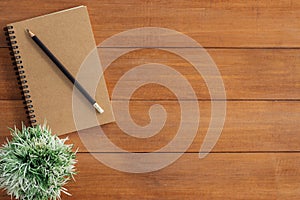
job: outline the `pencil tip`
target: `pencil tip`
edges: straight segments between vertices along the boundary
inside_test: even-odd
[[[32,37],[36,35],[30,31],[30,30],[26,28],[27,29],[25,29],[29,36]]]

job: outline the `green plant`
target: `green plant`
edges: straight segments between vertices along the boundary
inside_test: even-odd
[[[60,199],[61,192],[70,195],[63,186],[66,184],[75,173],[75,169],[74,165],[76,162],[75,158],[76,152],[72,152],[73,145],[64,144],[67,138],[61,139],[56,136],[51,134],[51,130],[45,125],[41,126],[29,127],[22,125],[22,130],[14,129],[10,129],[12,136],[11,141],[7,141],[0,150],[0,187],[7,190],[7,194],[13,196],[17,199],[26,200],[50,200]]]

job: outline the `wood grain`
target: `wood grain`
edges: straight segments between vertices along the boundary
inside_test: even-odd
[[[261,49],[209,49],[208,52],[217,65],[222,76],[226,93],[228,99],[300,99],[300,67],[300,50],[296,49],[289,50]],[[157,49],[144,49],[134,51],[122,56],[113,62],[105,72],[105,76],[109,92],[111,96],[116,83],[127,72],[137,66],[148,63],[157,63],[164,64],[171,67],[187,79],[193,88],[198,99],[209,99],[210,97],[206,84],[201,76],[191,64],[179,56],[169,52]],[[0,81],[0,99],[21,99],[20,91],[17,88],[16,78],[7,49],[0,49],[1,66]],[[145,99],[150,100],[167,100],[176,99],[175,95],[169,90],[157,84],[148,84],[137,90],[131,99],[141,100]],[[170,75],[168,78],[173,86],[178,88],[182,87],[182,80],[178,77]],[[119,49],[105,49],[107,55],[112,54]],[[114,99],[124,99],[124,96],[117,95]],[[132,86],[131,82],[121,82],[125,85]],[[191,53],[196,53],[191,49]]]
[[[227,103],[227,114],[225,124],[220,138],[213,151],[216,152],[235,152],[270,151],[300,151],[299,125],[300,113],[300,101],[281,101],[277,102],[269,101],[262,102],[252,101],[232,101]],[[159,133],[152,137],[145,139],[134,138],[126,134],[114,123],[109,124],[102,126],[103,131],[112,142],[118,146],[130,152],[149,152],[157,150],[168,144],[174,137],[178,130],[180,122],[181,112],[178,102],[174,101],[132,101],[130,104],[130,110],[133,120],[139,125],[144,126],[150,123],[148,112],[152,104],[161,104],[169,115],[164,126]],[[0,116],[0,131],[2,134],[1,141],[9,134],[7,126],[11,127],[16,123],[20,128],[20,122],[27,120],[23,107],[22,101],[7,101],[1,100],[0,107],[4,109]],[[203,139],[206,134],[210,119],[210,102],[199,101],[200,117],[200,125],[196,137],[187,152],[198,152],[203,142]],[[83,145],[77,133],[67,134],[71,143],[78,147],[80,152],[86,152],[87,150]],[[95,138],[99,133],[99,129],[89,129],[87,140]],[[96,146],[88,149],[93,152],[100,152],[107,151],[100,146]],[[118,101],[113,101],[114,108],[114,112],[125,112],[125,109],[116,111]],[[118,123],[124,123],[124,119],[120,118]],[[182,137],[182,143],[188,138]],[[192,124],[185,124],[186,127]],[[188,109],[194,109],[192,106]]]
[[[198,153],[210,121],[210,97],[205,83],[200,75],[186,60],[169,52],[156,49],[144,49],[131,52],[115,60],[105,72],[109,92],[111,97],[115,85],[122,75],[134,67],[146,63],[161,63],[169,66],[181,73],[189,82],[195,91],[197,99],[187,98],[183,101],[199,102],[201,122],[195,139],[187,151],[176,162],[165,168],[155,172],[139,174],[124,173],[110,168],[102,164],[87,152],[77,133],[67,134],[69,141],[79,147],[76,182],[70,182],[67,186],[73,197],[63,195],[63,199],[182,199],[235,200],[239,199],[256,200],[298,200],[300,196],[300,141],[299,137],[300,101],[300,24],[300,1],[296,0],[265,1],[219,0],[208,1],[134,0],[119,1],[113,0],[55,0],[51,1],[31,0],[12,1],[8,0],[0,0],[0,26],[4,26],[8,23],[18,21],[80,5],[87,5],[97,45],[119,32],[142,27],[163,27],[178,31],[192,38],[205,47],[217,65],[222,76],[227,94],[227,116],[222,134],[212,152],[205,159],[199,159]],[[104,132],[113,143],[130,152],[151,152],[159,149],[173,139],[178,128],[180,120],[180,107],[174,94],[166,88],[155,84],[148,84],[138,89],[130,99],[130,114],[137,124],[143,126],[150,122],[148,111],[152,104],[161,104],[168,114],[164,128],[155,136],[145,139],[137,139],[126,134],[114,123],[102,126]],[[0,144],[9,134],[7,127],[20,126],[23,120],[28,125],[26,116],[5,40],[4,34],[0,39]],[[99,146],[95,146],[92,150],[96,156],[110,155],[121,157],[125,154],[115,152],[108,154]],[[177,42],[176,46],[195,55],[195,50],[185,43]],[[183,88],[176,77],[168,76],[174,87]],[[127,98],[119,95],[113,98],[113,104],[122,102]],[[112,55],[121,48],[99,48],[99,50],[111,51]],[[0,195],[1,200],[12,199],[2,191]],[[97,127],[90,130],[90,136],[97,134]],[[177,152],[163,152],[168,155]],[[127,165],[136,164],[127,161]]]
[[[300,5],[298,0],[289,0],[275,1],[269,0],[261,2],[253,0],[249,1],[235,0],[215,1],[176,1],[166,0],[160,1],[156,0],[152,1],[127,0],[126,2],[103,0],[101,2],[90,0],[78,0],[72,1],[66,0],[42,1],[36,0],[15,2],[8,0],[2,0],[0,5],[1,21],[0,26],[2,27],[8,23],[22,20],[83,4],[88,6],[91,20],[97,44],[109,37],[122,31],[125,31],[129,29],[149,26],[154,27],[162,27],[176,30],[185,34],[191,37],[205,47],[300,47],[300,27],[298,23],[300,16]],[[0,46],[6,46],[2,37]],[[19,12],[11,12],[17,10]]]
[[[103,165],[89,154],[81,153],[77,156],[78,160],[77,166],[79,173],[76,177],[76,182],[70,182],[67,186],[73,197],[68,197],[64,194],[62,199],[126,199],[130,200],[135,199],[186,199],[214,199],[221,200],[226,199],[230,200],[241,199],[253,200],[262,199],[274,200],[293,199],[297,199],[300,194],[299,188],[300,170],[299,172],[300,158],[300,153],[249,153],[245,154],[237,153],[213,153],[208,155],[205,159],[199,160],[196,154],[186,153],[174,163],[167,168],[154,172],[142,174],[135,174],[123,173],[109,168]],[[11,198],[6,196],[1,192],[0,199],[8,200]]]

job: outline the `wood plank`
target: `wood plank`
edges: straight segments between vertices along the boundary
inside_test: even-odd
[[[300,61],[299,50],[281,50],[225,49],[208,49],[208,52],[218,67],[221,74],[228,99],[300,99],[300,70],[297,66]],[[189,82],[193,88],[198,99],[209,99],[210,96],[204,80],[190,63],[178,56],[172,53],[160,50],[145,49],[130,53],[121,57],[111,64],[105,74],[109,91],[111,95],[117,81],[129,70],[139,65],[150,63],[160,63],[171,67],[184,76]],[[132,99],[176,99],[174,94],[158,85],[152,84],[144,86],[133,95]],[[170,82],[172,86],[178,89],[183,89],[181,77],[170,75],[164,77],[161,74],[161,78],[166,78]],[[135,80],[124,82],[121,84],[132,86],[132,82],[139,81],[138,75]],[[197,55],[192,48],[186,51],[196,57]],[[116,99],[124,99],[124,96],[118,95]],[[108,49],[111,53],[113,56],[114,49]],[[188,100],[191,95],[186,95]],[[123,90],[127,90],[126,86]]]
[[[300,151],[299,123],[300,115],[300,101],[231,101],[227,103],[227,115],[223,131],[213,151],[214,152],[237,152],[260,151]],[[144,126],[150,123],[150,119],[148,113],[150,106],[154,104],[161,104],[166,110],[168,117],[164,126],[159,133],[149,138],[143,139],[132,137],[126,134],[114,123],[109,124],[102,126],[103,131],[112,142],[119,147],[131,152],[148,152],[158,150],[169,143],[174,137],[177,132],[180,122],[180,108],[178,102],[174,101],[132,101],[130,104],[130,112],[134,121],[139,125]],[[2,134],[1,143],[9,133],[6,126],[11,127],[16,123],[20,128],[20,122],[26,120],[26,116],[23,109],[23,105],[21,101],[2,101],[0,103],[2,110],[0,114],[0,133]],[[203,142],[203,139],[206,134],[210,119],[210,102],[203,101],[199,101],[200,117],[200,126],[196,136],[187,152],[198,152]],[[73,143],[82,153],[87,151],[83,145],[77,133],[66,134],[70,139],[70,143]],[[93,139],[99,134],[98,127],[89,131],[87,139]],[[95,152],[102,152],[107,151],[101,146],[97,146],[90,147],[90,151]],[[183,143],[189,139],[184,137],[180,139]],[[120,101],[113,101],[114,109],[115,105]],[[120,123],[124,123],[124,119],[120,118]],[[121,113],[126,109],[120,109]],[[190,106],[189,110],[195,109]]]
[[[1,112],[0,117],[1,115],[0,126],[1,127],[0,130],[1,136],[5,136],[9,135],[9,132],[8,127],[13,128],[15,124],[18,128],[21,128],[21,123],[23,122],[27,125],[28,125],[28,121],[24,106],[25,106],[21,100],[13,100],[5,101],[1,100],[0,103]]]
[[[208,52],[214,60],[217,65],[222,76],[228,99],[300,99],[300,69],[298,66],[300,63],[300,49],[285,50],[263,49],[209,49]],[[156,49],[144,49],[131,52],[119,58],[109,66],[105,73],[108,90],[111,96],[114,88],[118,80],[129,70],[139,65],[149,63],[157,63],[164,64],[171,67],[183,75],[189,82],[193,88],[198,99],[208,99],[210,98],[206,84],[203,79],[191,64],[177,55],[169,52]],[[20,91],[16,83],[16,79],[7,50],[0,48],[0,63],[1,67],[0,72],[0,99],[21,99]],[[147,84],[136,91],[131,99],[142,100],[165,100],[176,99],[173,93],[164,87],[156,84]],[[181,80],[169,74],[168,79],[175,88],[182,88]],[[120,49],[106,49],[110,54]],[[124,96],[118,95],[114,99],[124,99]],[[122,83],[132,86],[132,82],[128,81]],[[128,88],[123,89],[128,91]]]
[[[300,193],[299,189],[300,185],[300,153],[251,153],[247,154],[233,153],[216,153],[210,154],[205,159],[199,160],[197,154],[193,153],[187,153],[174,163],[166,168],[155,172],[140,174],[123,173],[112,169],[105,166],[88,154],[79,153],[77,157],[78,161],[77,168],[79,173],[76,177],[76,182],[71,182],[66,186],[72,194],[72,197],[63,196],[63,199],[151,199],[208,199],[221,200],[225,199],[230,200],[242,199],[253,200],[270,200],[281,199],[298,200]],[[0,198],[4,200],[11,199],[1,192]]]
[[[243,199],[252,200],[263,199],[298,200],[300,195],[300,141],[299,137],[300,101],[300,70],[298,66],[300,62],[300,28],[299,24],[300,14],[300,0],[262,1],[253,0],[191,1],[153,0],[148,1],[130,0],[123,1],[107,0],[96,1],[90,0],[55,0],[51,1],[29,0],[21,0],[17,2],[6,0],[1,0],[0,6],[1,26],[11,22],[18,21],[83,4],[87,5],[97,44],[120,32],[139,27],[163,27],[176,30],[187,35],[206,47],[218,66],[223,78],[227,94],[227,116],[221,137],[212,152],[205,159],[199,159],[198,153],[209,124],[211,103],[205,83],[188,62],[178,56],[160,50],[146,49],[129,53],[116,60],[105,73],[110,97],[116,83],[124,73],[136,66],[151,62],[166,64],[177,70],[190,82],[196,93],[201,113],[201,123],[194,141],[189,148],[175,163],[159,171],[141,174],[123,173],[105,166],[88,153],[77,133],[66,134],[75,147],[79,147],[76,182],[71,182],[66,186],[74,196],[70,197],[63,195],[63,199],[215,199]],[[128,136],[114,123],[101,126],[107,137],[116,145],[130,152],[150,152],[160,149],[174,138],[180,122],[180,108],[175,96],[169,89],[153,84],[148,84],[137,90],[133,95],[130,104],[130,113],[137,124],[143,126],[151,122],[148,112],[151,105],[161,103],[169,115],[164,127],[158,134],[146,139],[140,139]],[[4,34],[0,39],[0,145],[9,134],[7,127],[12,127],[15,123],[19,128],[22,121],[27,121],[15,75],[11,65]],[[98,156],[106,155],[113,159],[119,156],[124,164],[135,166],[133,162],[125,162],[122,158],[123,153],[104,153],[102,146],[94,146],[91,150]],[[183,88],[175,77],[168,76],[168,80],[173,81],[175,87]],[[113,98],[114,105],[123,101],[125,96],[120,95]],[[97,128],[91,128],[89,133],[92,139],[96,138]],[[0,200],[12,199],[0,190]],[[184,43],[179,43],[175,46],[190,47]],[[114,51],[119,49],[101,48]],[[176,153],[163,152],[167,155]],[[189,106],[188,111],[194,109]]]
[[[2,0],[0,5],[1,21],[0,26],[2,27],[8,23],[22,20],[83,4],[88,6],[91,21],[94,31],[97,44],[109,37],[120,32],[139,27],[162,27],[176,30],[185,34],[191,37],[206,47],[300,47],[300,28],[298,23],[300,16],[300,5],[298,0],[289,0],[275,1],[269,0],[261,2],[253,0],[245,2],[241,0],[235,1],[231,0],[219,1],[197,1],[195,0],[186,2],[165,0],[163,1],[142,1],[136,0],[120,1],[102,0],[101,2],[90,0],[77,0],[73,1],[65,0],[61,1],[55,0],[50,2],[35,0],[28,1],[26,0],[18,1],[18,4],[9,0]],[[0,46],[6,46],[2,36]],[[11,12],[15,10],[19,12]]]
[[[12,64],[11,55],[10,57],[8,48],[0,48],[0,95],[0,99],[22,99],[21,91],[18,84],[16,72],[13,65]]]

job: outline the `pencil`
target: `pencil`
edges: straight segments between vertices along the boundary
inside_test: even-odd
[[[25,30],[29,33],[28,34],[32,39],[43,51],[53,62],[60,70],[72,83],[90,103],[99,113],[103,113],[104,111],[99,105],[96,101],[96,100],[92,98],[89,94],[83,87],[72,75],[63,65],[50,51],[39,39],[35,34],[28,29]]]

